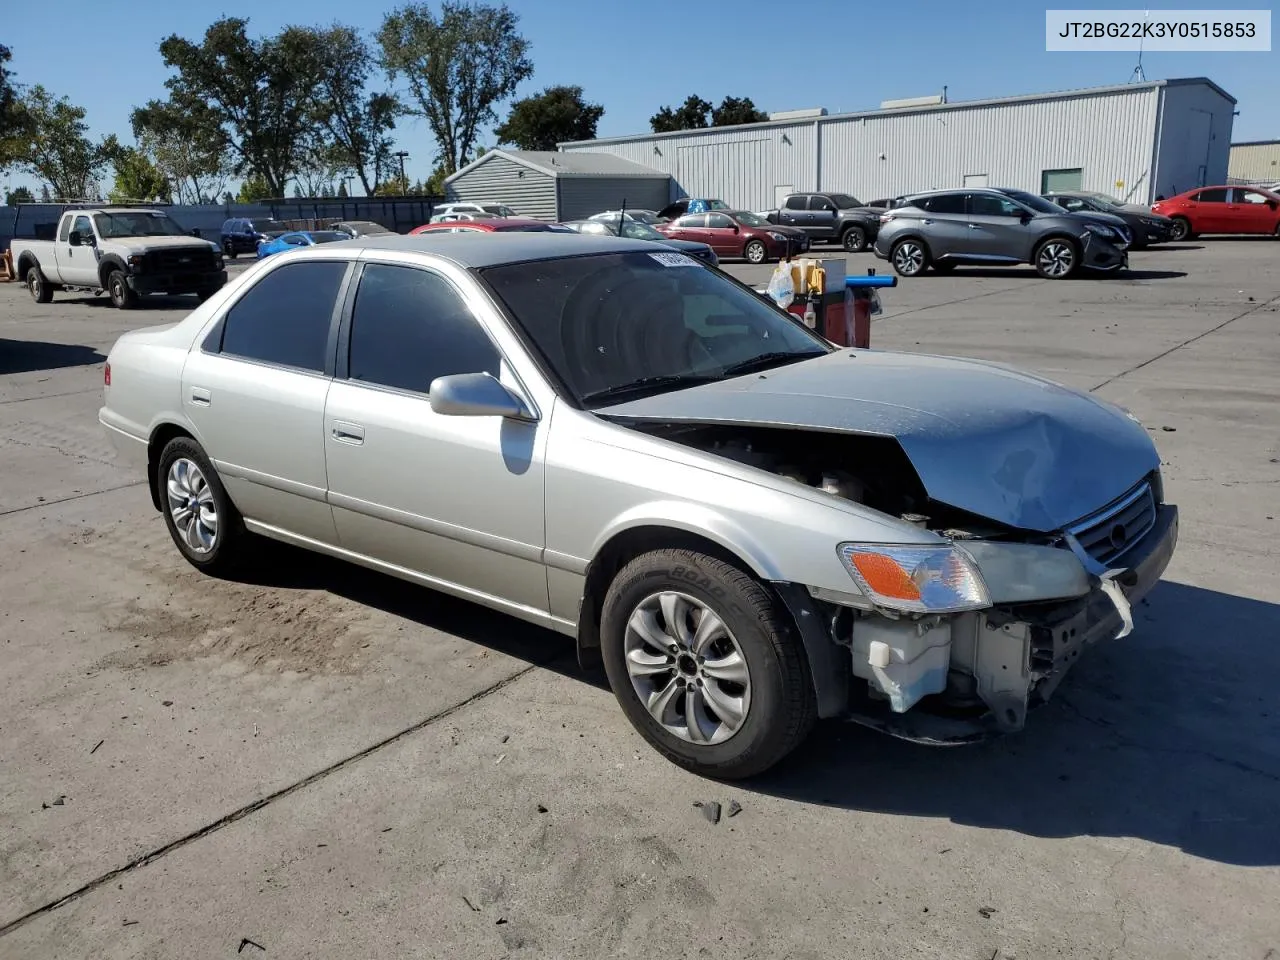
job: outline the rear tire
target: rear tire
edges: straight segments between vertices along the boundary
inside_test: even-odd
[[[28,290],[34,302],[44,304],[51,303],[53,292],[42,272],[38,265],[34,265],[27,271],[26,280]]]
[[[1194,235],[1192,231],[1190,222],[1185,217],[1177,216],[1172,218],[1173,223],[1170,229],[1170,240],[1173,242],[1179,242],[1192,239]]]
[[[846,252],[855,253],[864,251],[867,246],[866,231],[860,226],[851,226],[845,230],[840,239],[841,245]]]
[[[132,309],[136,307],[138,302],[137,294],[128,286],[124,273],[119,270],[114,270],[108,276],[106,288],[112,303],[118,309]]]
[[[181,554],[192,566],[210,575],[222,576],[243,565],[249,536],[241,516],[227,494],[213,466],[199,444],[189,437],[179,436],[165,446],[157,462],[155,479],[167,529]]]
[[[609,682],[625,714],[643,738],[670,761],[696,774],[721,779],[738,779],[760,774],[784,758],[805,738],[816,720],[816,702],[807,659],[787,612],[759,582],[735,566],[695,551],[669,548],[643,554],[622,568],[608,589],[601,615],[601,651]]]
[[[890,260],[895,272],[904,277],[915,277],[926,271],[930,265],[930,260],[927,250],[922,241],[914,238],[906,238],[895,243],[890,253]]]
[[[747,261],[753,264],[761,264],[767,262],[768,258],[767,249],[762,241],[752,239],[744,246],[744,256]]]

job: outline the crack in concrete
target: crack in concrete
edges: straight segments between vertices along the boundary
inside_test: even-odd
[[[126,874],[145,866],[202,838],[210,835],[355,763],[445,719],[468,706],[501,690],[535,670],[556,662],[554,658],[546,663],[534,663],[523,668],[476,693],[307,776],[237,809],[212,822],[101,875],[59,898],[34,909],[0,926],[0,937],[4,937],[33,920],[75,901]]]
[[[0,510],[0,517],[12,515],[33,510],[40,509],[104,494],[139,486],[144,486],[148,484],[148,480],[135,481],[104,489],[50,500],[46,500],[25,506]]]

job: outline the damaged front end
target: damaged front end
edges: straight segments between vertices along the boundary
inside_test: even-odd
[[[843,717],[913,741],[954,745],[1022,729],[1029,709],[1047,701],[1080,655],[1092,644],[1124,636],[1133,628],[1132,607],[1154,586],[1170,561],[1178,535],[1178,508],[1164,503],[1158,467],[1107,506],[1049,531],[1022,528],[995,520],[961,510],[930,496],[900,445],[892,438],[716,424],[631,422],[630,426],[871,508],[945,538],[936,545],[841,543],[837,550],[850,578],[848,591],[785,582],[773,585],[799,624],[818,687],[820,715]]]

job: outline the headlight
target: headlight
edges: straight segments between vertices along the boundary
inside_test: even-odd
[[[144,264],[144,259],[143,255],[130,255],[128,258],[128,264],[132,267],[140,267]]]
[[[984,608],[990,605],[987,591],[976,566],[969,557],[954,546],[910,546],[846,543],[839,546],[838,555],[854,580],[872,602],[891,609],[915,613],[950,613]]]
[[[788,242],[788,236],[780,233],[770,232],[769,235],[771,238],[778,242]]]
[[[1112,228],[1102,224],[1090,224],[1084,228],[1086,232],[1105,239],[1113,239],[1118,235]]]

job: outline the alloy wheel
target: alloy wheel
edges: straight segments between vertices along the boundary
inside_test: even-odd
[[[624,658],[631,683],[642,704],[667,733],[698,745],[723,743],[742,728],[750,709],[751,683],[747,662],[735,637],[721,618],[704,603],[683,592],[665,591],[651,595],[636,606],[627,623],[624,641]]]
[[[1044,245],[1038,255],[1037,264],[1044,275],[1054,278],[1061,278],[1070,273],[1075,261],[1075,253],[1071,245],[1064,241],[1054,240]]]
[[[166,483],[167,499],[171,518],[183,542],[195,554],[203,555],[212,551],[217,541],[219,520],[212,489],[199,466],[191,460],[184,457],[175,460],[169,468]]]
[[[767,252],[763,244],[758,241],[753,241],[747,244],[745,253],[746,259],[753,264],[763,263],[766,258]]]
[[[923,269],[924,261],[924,252],[922,247],[914,241],[904,241],[898,245],[893,254],[893,261],[896,271],[905,276],[914,276]]]
[[[1176,242],[1185,240],[1189,234],[1189,226],[1188,222],[1180,218],[1175,218],[1170,228],[1170,239]]]

